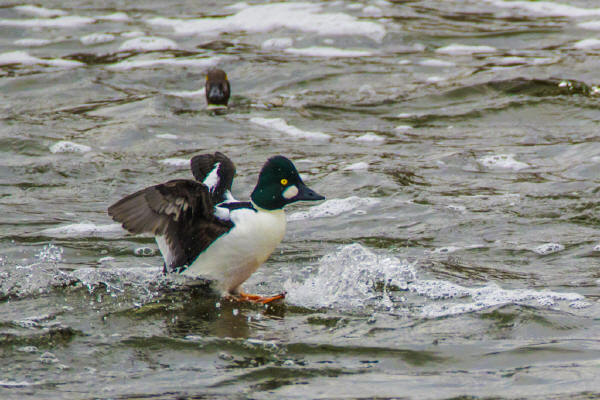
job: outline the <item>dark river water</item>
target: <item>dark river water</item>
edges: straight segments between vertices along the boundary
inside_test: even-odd
[[[4,0],[0,5],[0,388],[1,399],[308,399],[408,398],[413,399],[600,399],[600,3],[592,0],[520,1],[498,0],[390,0],[234,3],[227,1],[46,0],[30,4]],[[247,200],[264,160],[278,153],[293,159],[307,184],[328,200],[287,207],[288,231],[277,251],[245,284],[246,291],[267,294],[287,290],[286,302],[268,308],[227,302],[183,287],[162,276],[162,259],[153,238],[129,235],[105,213],[108,206],[128,193],[175,178],[191,178],[189,159],[196,154],[223,151],[237,164],[234,197]],[[234,93],[228,110],[207,110],[203,89],[206,72],[213,65],[226,70]]]

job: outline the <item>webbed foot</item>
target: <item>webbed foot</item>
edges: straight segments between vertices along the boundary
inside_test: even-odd
[[[285,292],[272,296],[265,297],[265,296],[258,295],[245,293],[240,291],[237,295],[230,295],[226,297],[234,301],[245,302],[243,301],[261,304],[268,304],[277,300],[284,299],[286,294]]]

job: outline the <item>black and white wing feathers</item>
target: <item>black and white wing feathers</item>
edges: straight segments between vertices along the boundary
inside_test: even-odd
[[[150,233],[163,240],[168,248],[168,254],[164,254],[166,272],[180,272],[183,267],[192,263],[197,256],[209,246],[216,239],[230,230],[234,226],[231,221],[220,219],[214,215],[214,203],[206,185],[190,180],[173,180],[165,183],[149,187],[125,197],[108,208],[109,215],[116,221],[122,223],[123,227],[133,234]]]

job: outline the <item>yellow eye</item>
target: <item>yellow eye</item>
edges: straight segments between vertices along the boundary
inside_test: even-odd
[[[288,180],[284,178],[282,179],[281,179],[280,183],[284,186],[286,186],[288,184]]]

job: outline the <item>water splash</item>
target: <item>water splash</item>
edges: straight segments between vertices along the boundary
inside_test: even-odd
[[[8,261],[3,262],[0,266],[0,298],[15,297],[21,297],[46,293],[56,287],[61,287],[68,286],[74,283],[76,279],[66,272],[59,269],[59,266],[63,259],[63,248],[52,244],[48,244],[41,249],[35,257],[36,261],[32,264],[16,265],[12,264]]]
[[[82,268],[72,272],[72,276],[87,289],[90,294],[96,293],[97,290],[101,290],[111,297],[116,297],[126,292],[134,295],[142,302],[149,300],[159,295],[161,288],[165,287],[170,284],[159,269],[145,267],[125,268],[118,268],[110,267],[108,268]]]
[[[397,310],[409,308],[420,310],[421,318],[436,318],[474,312],[497,306],[512,304],[548,308],[557,308],[562,305],[566,305],[572,310],[590,307],[584,296],[577,293],[566,293],[543,290],[519,289],[505,289],[492,282],[480,287],[468,287],[444,280],[419,278],[413,264],[388,256],[380,256],[357,243],[341,247],[335,252],[324,256],[319,262],[314,273],[309,267],[303,281],[290,279],[284,283],[288,302],[306,307],[323,308],[336,308],[345,310],[370,308],[374,309]],[[400,296],[398,291],[407,292]]]
[[[292,303],[310,307],[332,307],[345,309],[360,308],[371,306],[388,308],[392,307],[392,300],[388,292],[392,290],[407,290],[409,283],[416,277],[414,267],[406,262],[402,262],[395,258],[377,255],[359,244],[353,244],[341,247],[337,252],[325,256],[319,261],[317,273],[309,275],[303,282],[298,282],[291,279],[284,283],[288,301]]]
[[[53,244],[49,244],[44,246],[36,256],[37,259],[41,262],[47,262],[56,263],[62,261],[64,249],[62,247],[56,246]]]
[[[5,259],[0,260],[0,298],[18,298],[46,294],[57,288],[80,285],[87,289],[90,294],[98,294],[98,289],[114,298],[126,293],[133,296],[143,302],[159,295],[162,289],[176,286],[181,283],[173,281],[164,276],[160,268],[139,267],[135,268],[121,268],[111,265],[110,261],[106,256],[102,267],[82,268],[73,271],[60,269],[64,266],[64,249],[51,243],[42,247],[35,257],[35,262],[16,265]]]

